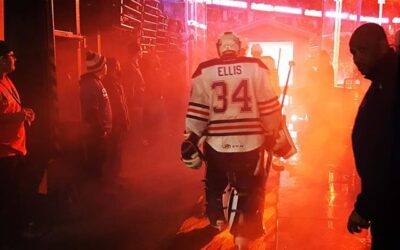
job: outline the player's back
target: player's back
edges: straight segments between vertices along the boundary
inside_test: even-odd
[[[208,96],[206,105],[209,106],[209,120],[205,135],[207,135],[207,142],[216,150],[222,152],[242,152],[249,151],[261,146],[264,140],[264,131],[260,122],[260,114],[258,106],[258,100],[267,93],[260,93],[265,91],[265,85],[268,85],[267,68],[260,60],[254,58],[240,57],[235,57],[231,58],[220,58],[201,63],[192,78],[200,77],[200,80],[196,83],[202,85],[203,94]],[[269,92],[270,98],[274,97],[273,92]]]
[[[210,115],[210,120],[245,118],[257,116],[256,101],[254,97],[256,88],[260,81],[258,78],[261,65],[265,67],[261,62],[253,58],[241,57],[235,58],[222,58],[216,59],[206,62],[202,65],[204,67],[201,71],[201,76],[205,91],[210,95],[210,102],[212,111]]]

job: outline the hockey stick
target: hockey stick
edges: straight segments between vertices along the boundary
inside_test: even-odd
[[[281,113],[284,105],[285,98],[287,94],[289,83],[291,72],[294,65],[294,63],[293,61],[289,61],[289,70],[288,72],[286,81],[282,96],[281,103]],[[266,176],[265,178],[267,178],[271,167],[272,165],[272,161],[273,153],[272,149],[266,152],[268,153],[266,164],[265,162],[265,166]],[[286,118],[287,117],[283,116],[282,121],[282,127],[285,126],[286,126]],[[287,132],[288,134],[288,131],[284,131]],[[285,127],[284,130],[286,129],[287,130]]]
[[[294,61],[289,61],[289,69],[286,81],[284,88],[283,94],[282,95],[281,106],[281,110],[283,109],[285,98],[287,94],[289,82],[292,69],[294,65]]]
[[[278,56],[277,67],[277,72],[279,72],[279,68],[281,59],[281,50],[283,49],[279,48]]]

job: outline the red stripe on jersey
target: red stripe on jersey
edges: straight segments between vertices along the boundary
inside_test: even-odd
[[[280,107],[280,103],[278,102],[277,102],[273,104],[272,105],[260,107],[259,110],[261,112],[266,110],[273,109],[277,107]]]
[[[189,108],[188,111],[189,112],[197,113],[202,115],[209,116],[209,112],[201,111]]]
[[[248,122],[260,122],[260,119],[258,118],[243,118],[241,119],[222,120],[214,120],[210,121],[210,124],[216,124],[231,123]]]
[[[213,127],[209,127],[208,129],[209,131],[214,130],[221,130],[234,129],[238,129],[255,128],[260,128],[260,125],[239,125],[237,126],[229,126]]]
[[[272,110],[266,113],[261,113],[260,111],[260,117],[263,116],[267,116],[272,114],[281,110],[282,109],[278,108],[273,110]]]
[[[257,102],[258,105],[265,105],[273,102],[278,101],[278,97],[276,95],[275,97],[269,100],[265,101]]]
[[[250,135],[257,135],[264,134],[264,132],[262,131],[253,131],[251,132],[236,132],[220,133],[207,133],[206,131],[205,135],[208,136],[233,136]]]
[[[205,109],[207,109],[208,111],[209,107],[209,106],[202,104],[191,102],[189,102],[189,106],[193,106]]]

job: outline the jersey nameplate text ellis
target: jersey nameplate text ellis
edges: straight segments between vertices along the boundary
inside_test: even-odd
[[[223,76],[229,76],[238,75],[242,74],[242,65],[235,65],[231,66],[222,66],[217,68],[218,76],[222,77]]]

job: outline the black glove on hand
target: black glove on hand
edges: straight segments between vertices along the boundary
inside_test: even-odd
[[[188,140],[186,140],[182,142],[181,147],[181,154],[182,160],[186,165],[188,167],[194,169],[199,169],[201,166],[202,161],[199,154],[197,147],[190,141]]]

